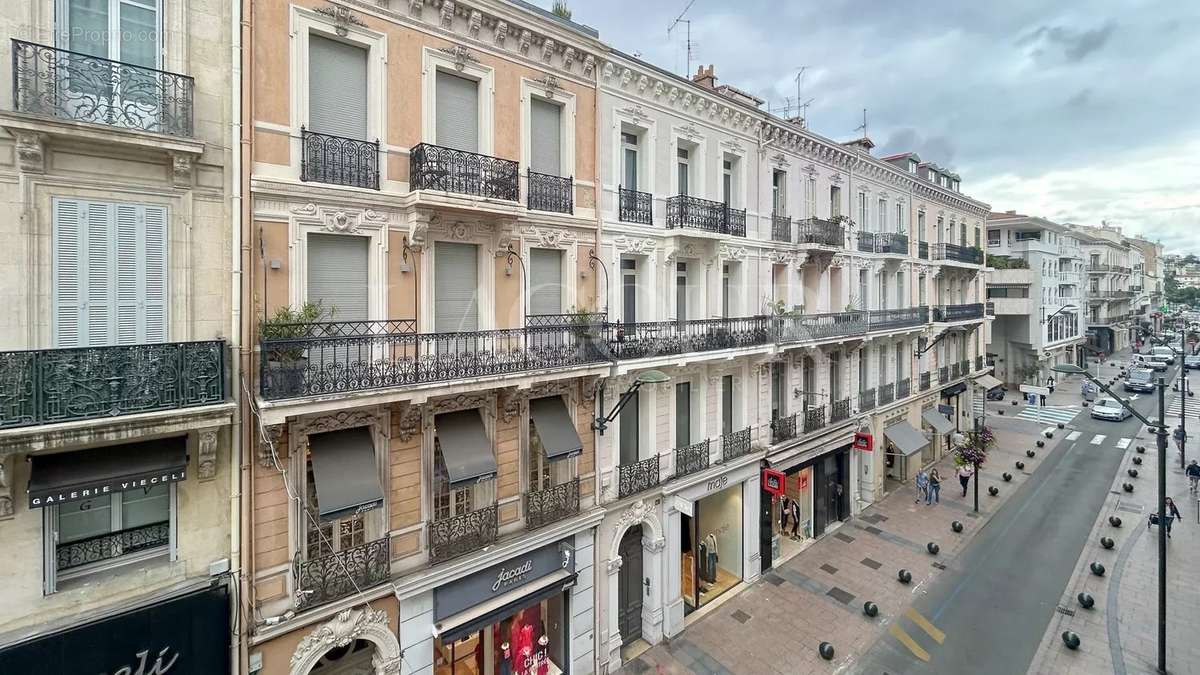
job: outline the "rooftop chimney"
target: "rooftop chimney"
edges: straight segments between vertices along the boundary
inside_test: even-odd
[[[869,154],[875,145],[868,137],[864,136],[864,137],[843,143],[844,146],[851,147],[866,153]]]
[[[703,65],[698,66],[697,73],[692,77],[693,81],[702,86],[711,89],[715,89],[715,84],[717,79],[714,74],[714,67],[711,63],[707,68]]]
[[[1016,211],[1014,210],[1008,210],[1004,213],[1006,213],[1010,215],[1016,215]]]

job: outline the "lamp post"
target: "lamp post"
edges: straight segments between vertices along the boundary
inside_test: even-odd
[[[1168,447],[1168,431],[1166,427],[1166,418],[1165,398],[1166,385],[1164,377],[1158,378],[1158,418],[1154,424],[1135,409],[1125,400],[1109,389],[1107,385],[1084,369],[1070,364],[1061,364],[1053,367],[1054,371],[1066,374],[1080,374],[1096,385],[1146,426],[1157,429],[1156,434],[1158,453],[1158,517],[1160,525],[1159,550],[1158,607],[1158,671],[1166,674],[1166,556],[1167,538],[1161,529],[1165,527],[1166,509],[1166,455]]]
[[[1180,352],[1179,356],[1180,362],[1180,428],[1182,433],[1179,447],[1180,461],[1180,467],[1186,470],[1185,448],[1186,444],[1186,403],[1188,396],[1188,374],[1185,362],[1187,351],[1186,343],[1188,333],[1186,325],[1181,326],[1176,325],[1180,332]]]
[[[603,415],[603,389],[599,387],[598,408],[600,412],[592,423],[592,428],[602,436],[608,425],[616,419],[626,405],[644,384],[657,384],[667,382],[671,379],[659,370],[648,370],[638,374],[627,390],[623,393],[615,406],[608,415]]]

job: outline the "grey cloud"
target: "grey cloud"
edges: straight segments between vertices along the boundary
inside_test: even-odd
[[[1039,61],[1048,54],[1048,50],[1060,51],[1067,62],[1072,63],[1080,61],[1089,55],[1101,49],[1110,39],[1116,28],[1115,22],[1108,22],[1098,28],[1080,31],[1061,26],[1041,26],[1018,39],[1017,45],[1030,47],[1032,56]]]
[[[1071,108],[1081,107],[1087,105],[1090,101],[1092,93],[1092,88],[1085,88],[1080,90],[1070,97],[1066,102],[1066,107]]]

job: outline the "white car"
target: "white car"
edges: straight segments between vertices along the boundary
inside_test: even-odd
[[[1158,371],[1166,371],[1168,366],[1165,360],[1161,358],[1157,360],[1148,355],[1134,353],[1131,358],[1131,364],[1132,368],[1146,368]]]
[[[1100,398],[1093,403],[1091,409],[1091,418],[1106,420],[1121,422],[1131,416],[1130,412],[1120,404],[1113,399],[1109,398]]]

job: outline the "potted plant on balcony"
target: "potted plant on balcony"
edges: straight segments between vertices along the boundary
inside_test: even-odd
[[[603,338],[604,317],[600,317],[595,310],[589,307],[577,308],[573,306],[566,313],[566,325],[571,335],[575,337],[575,342],[578,346],[582,361],[589,362],[601,359],[612,359],[610,351],[606,342]]]
[[[333,319],[335,308],[325,307],[319,302],[305,302],[297,309],[290,306],[281,307],[270,317],[264,320],[260,327],[263,355],[266,366],[263,373],[268,390],[277,395],[288,396],[302,392],[304,373],[307,367],[307,346],[300,342],[301,338],[312,337],[315,324]]]

